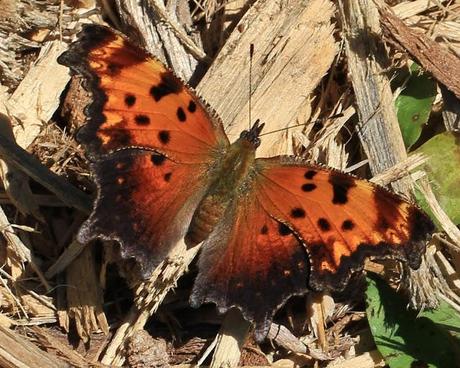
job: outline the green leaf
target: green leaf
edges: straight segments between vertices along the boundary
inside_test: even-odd
[[[460,357],[459,353],[460,345],[459,335],[460,327],[460,319],[456,311],[443,301],[438,310],[421,312],[418,316],[415,311],[406,309],[407,301],[400,296],[383,281],[374,276],[366,278],[368,286],[366,294],[367,304],[366,312],[374,339],[378,349],[388,365],[392,368],[423,367],[443,368],[460,366]]]
[[[447,132],[436,135],[414,151],[428,155],[428,162],[423,166],[427,174],[434,193],[440,205],[452,221],[456,224],[460,224],[460,133]],[[421,193],[416,193],[417,201],[422,208],[430,214],[430,209]]]
[[[410,75],[404,88],[396,99],[395,104],[399,123],[403,138],[406,148],[410,148],[419,138],[422,130],[423,125],[427,123],[429,118],[432,107],[436,94],[436,82],[426,74],[422,72],[420,68],[417,64],[413,64],[410,69]]]

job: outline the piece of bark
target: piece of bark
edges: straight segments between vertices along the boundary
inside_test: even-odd
[[[426,11],[440,6],[440,4],[444,4],[448,2],[448,0],[435,0],[437,1],[429,0],[416,0],[414,1],[404,1],[397,4],[392,7],[393,12],[400,18],[403,19],[408,18]]]
[[[159,338],[156,339],[149,335],[148,331],[140,330],[128,339],[126,353],[127,359],[127,366],[130,368],[168,368],[170,367],[166,341]]]
[[[8,87],[9,92],[15,89],[29,68],[29,59],[27,55],[29,52],[39,48],[41,44],[33,40],[32,34],[38,30],[49,30],[54,29],[58,20],[59,10],[66,8],[66,4],[52,4],[53,2],[34,0],[2,0],[0,10],[0,65],[1,83]]]
[[[400,162],[394,166],[373,176],[370,181],[380,185],[385,186],[389,185],[392,181],[398,180],[409,175],[411,171],[424,164],[428,159],[426,156],[420,153],[414,153],[409,156],[405,161]]]
[[[77,258],[86,247],[86,245],[78,242],[74,239],[70,244],[54,263],[51,265],[45,273],[45,276],[49,279],[53,277],[57,274],[61,272],[71,264],[75,258]]]
[[[412,29],[406,25],[389,8],[382,4],[379,8],[380,16],[380,22],[386,38],[398,46],[401,50],[410,54],[412,58],[418,62],[424,70],[429,71],[438,81],[444,85],[460,99],[460,58],[430,38],[426,35]]]
[[[372,350],[374,351],[367,352],[355,357],[346,360],[338,363],[336,362],[330,364],[330,368],[357,368],[355,367],[364,368],[376,368],[385,366],[385,362],[381,355],[377,350]]]
[[[85,368],[89,366],[93,366],[95,368],[100,365],[96,363],[92,363],[95,365],[91,365],[91,362],[78,353],[71,345],[63,342],[55,336],[51,334],[53,333],[47,328],[43,328],[36,326],[34,326],[29,329],[29,333],[34,336],[34,338],[37,342],[37,344],[43,348],[48,352],[53,352],[54,355],[59,356],[60,361],[64,361],[68,363],[72,367],[80,367]]]
[[[11,165],[13,165],[41,184],[46,188],[52,192],[65,203],[71,207],[75,207],[84,213],[90,213],[92,206],[89,196],[84,193],[70,184],[64,179],[52,172],[37,159],[31,155],[14,142],[11,141],[0,135],[0,156]]]
[[[325,329],[327,319],[332,316],[335,308],[335,304],[333,298],[326,293],[314,293],[312,292],[308,294],[308,321],[314,334],[318,339],[318,344],[321,348],[323,352],[327,353],[329,350],[329,345],[326,334]]]
[[[55,357],[50,354],[43,351],[32,343],[16,333],[0,325],[0,366],[4,368],[40,368],[44,367],[51,368],[56,368],[71,367],[66,363],[60,361]]]
[[[33,141],[41,131],[43,125],[49,121],[60,104],[60,96],[70,78],[69,73],[67,68],[57,63],[57,58],[65,49],[64,44],[58,41],[51,41],[42,47],[39,57],[31,67],[27,74],[13,94],[7,102],[7,107],[11,115],[15,117],[20,123],[12,127],[18,145],[23,148],[27,148]]]
[[[331,356],[318,349],[309,348],[296,337],[292,333],[289,329],[282,325],[279,325],[273,322],[268,333],[267,338],[273,341],[273,342],[289,351],[296,353],[308,355],[314,359],[321,361],[332,360]]]
[[[360,121],[358,125],[358,134],[365,152],[368,158],[371,171],[375,175],[406,160],[407,156],[397,118],[389,79],[385,76],[384,69],[388,64],[388,57],[381,41],[381,32],[378,9],[374,3],[363,0],[356,1],[340,1],[339,5],[344,30],[345,48],[348,60],[349,73],[355,94]],[[433,284],[429,281],[432,277],[427,267],[422,267],[417,271],[408,270],[411,282],[407,284],[409,286],[411,295],[423,295],[427,300],[418,300],[418,306],[425,305],[437,305],[436,293]],[[403,177],[402,179],[392,182],[391,186],[396,191],[411,199],[413,187],[411,177]],[[420,292],[431,288],[431,292]]]
[[[447,131],[455,131],[460,130],[460,99],[455,96],[452,92],[442,85],[441,84],[440,88],[443,99],[444,104],[444,108],[442,112],[443,120],[445,126]]]
[[[0,160],[0,177],[6,192],[13,203],[20,212],[25,215],[30,214],[43,223],[44,221],[29,185],[29,178],[24,172],[2,160]],[[6,115],[8,112],[4,104],[4,96],[0,96],[0,135],[14,143],[14,137],[11,126],[10,121]]]
[[[241,351],[251,325],[248,321],[244,320],[239,310],[235,309],[230,309],[226,314],[224,320],[217,338],[215,350],[211,361],[210,368],[231,367],[236,367],[240,361]]]

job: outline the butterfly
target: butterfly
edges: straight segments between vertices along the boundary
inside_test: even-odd
[[[86,243],[95,238],[119,241],[123,257],[135,257],[145,275],[149,275],[168,255],[177,242],[184,238],[188,248],[202,243],[198,263],[198,272],[190,298],[192,306],[215,302],[221,314],[233,307],[239,308],[246,319],[254,323],[257,341],[263,339],[277,310],[292,296],[306,294],[309,290],[326,291],[343,290],[353,273],[362,271],[365,258],[394,258],[405,262],[412,268],[419,267],[427,239],[434,225],[424,212],[401,197],[381,187],[333,169],[311,164],[302,159],[289,156],[255,158],[263,125],[257,122],[231,144],[220,120],[197,95],[160,62],[113,30],[99,25],[86,25],[68,50],[59,57],[59,62],[83,77],[84,87],[92,93],[92,101],[86,108],[86,124],[77,132],[77,139],[85,146],[99,192],[92,213],[79,232],[79,240]]]

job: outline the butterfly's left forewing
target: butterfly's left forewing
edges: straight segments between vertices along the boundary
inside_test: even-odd
[[[209,113],[197,95],[159,61],[109,28],[96,25],[85,25],[79,34],[78,41],[72,44],[67,52],[59,57],[59,62],[69,67],[79,74],[83,75],[86,88],[92,92],[93,100],[86,110],[87,116],[87,124],[81,128],[77,139],[85,145],[90,156],[97,157],[122,149],[135,147],[155,150],[179,162],[194,163],[210,162],[214,152],[228,145],[228,140],[219,119]]]

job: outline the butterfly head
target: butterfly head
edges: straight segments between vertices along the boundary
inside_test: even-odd
[[[244,142],[249,144],[255,148],[259,147],[261,142],[259,136],[265,124],[260,122],[259,118],[254,124],[250,130],[244,130],[240,135],[240,140]]]

